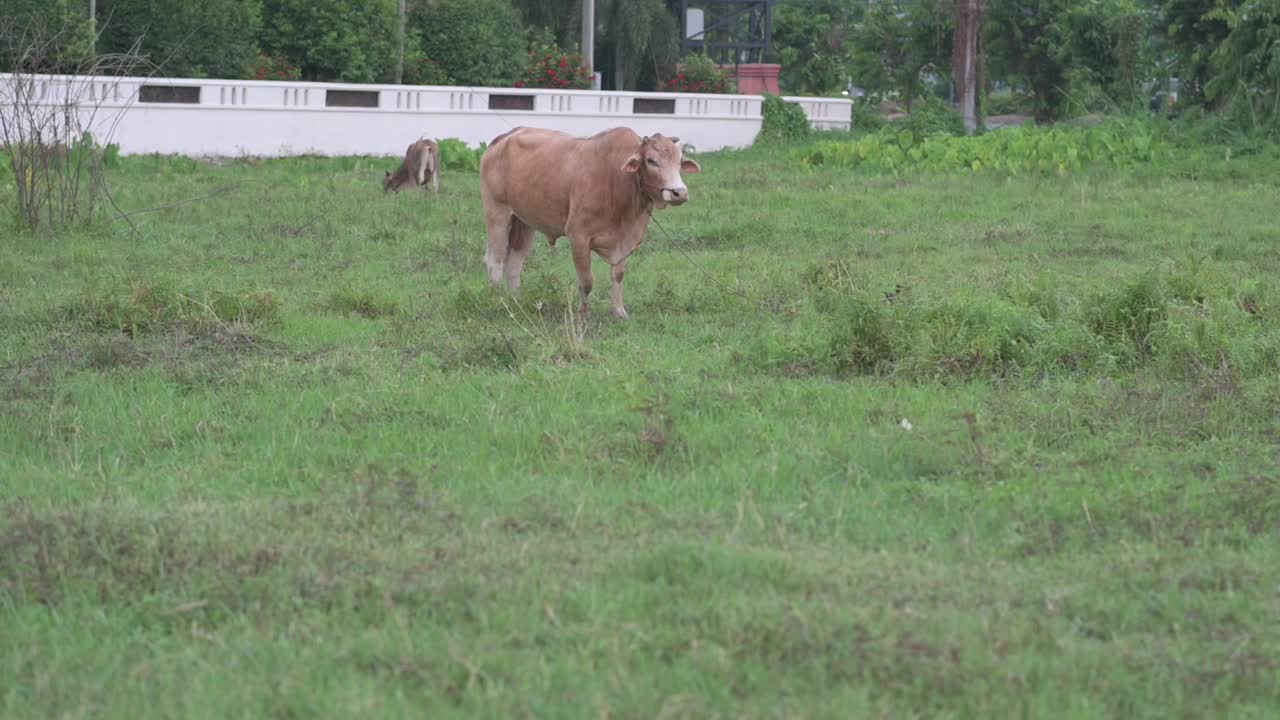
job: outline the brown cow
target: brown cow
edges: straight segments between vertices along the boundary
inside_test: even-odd
[[[697,162],[683,158],[678,138],[655,135],[643,138],[629,128],[612,128],[588,138],[576,138],[557,131],[519,127],[496,138],[481,159],[482,192],[489,240],[485,261],[493,284],[505,277],[512,292],[519,289],[521,269],[532,247],[533,231],[543,232],[552,246],[561,235],[569,237],[579,282],[582,315],[587,315],[587,300],[592,288],[591,253],[595,252],[612,266],[613,291],[612,310],[615,317],[627,317],[621,294],[625,259],[643,240],[652,209],[687,203],[690,194],[680,174],[701,172]]]
[[[404,159],[399,168],[393,172],[386,172],[383,182],[384,191],[398,192],[405,186],[415,186],[427,189],[429,183],[431,192],[438,193],[440,183],[439,179],[441,166],[439,146],[432,140],[420,139],[409,146]]]

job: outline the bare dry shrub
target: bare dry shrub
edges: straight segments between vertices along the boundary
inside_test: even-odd
[[[122,77],[151,74],[156,67],[137,54],[137,45],[128,52],[97,55],[87,51],[77,60],[67,60],[68,35],[75,29],[50,29],[35,21],[0,17],[0,56],[8,60],[7,72],[0,74],[0,151],[13,174],[18,224],[29,230],[56,233],[92,220],[111,199],[104,179],[104,164],[111,150],[111,138],[124,110],[119,84]]]

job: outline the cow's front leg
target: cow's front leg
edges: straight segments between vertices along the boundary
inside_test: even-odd
[[[622,285],[624,274],[625,259],[612,266],[612,313],[615,318],[624,319],[628,317],[623,301]]]
[[[591,254],[589,241],[585,240],[573,242],[573,257],[578,279],[581,302],[579,313],[585,318],[588,314],[588,300],[594,282],[591,270]]]

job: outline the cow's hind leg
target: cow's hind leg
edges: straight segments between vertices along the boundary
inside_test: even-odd
[[[508,249],[505,261],[504,271],[508,286],[513,293],[519,290],[522,268],[533,247],[533,229],[518,218],[513,216],[510,223]]]
[[[615,264],[612,268],[613,293],[612,300],[612,312],[613,316],[620,319],[624,319],[628,317],[623,301],[622,283],[625,271],[625,259]]]
[[[504,266],[508,255],[509,245],[509,234],[513,223],[518,221],[512,213],[510,209],[504,206],[486,207],[486,222],[488,237],[488,244],[485,259],[485,263],[491,282],[497,284],[502,281],[504,273]]]
[[[580,242],[578,238],[571,237],[574,263],[578,278],[581,302],[579,313],[585,318],[588,314],[588,299],[592,289],[594,280],[591,270],[591,254],[589,242],[584,240]]]

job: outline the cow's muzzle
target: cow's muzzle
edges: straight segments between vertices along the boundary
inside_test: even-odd
[[[689,198],[688,188],[664,188],[662,191],[662,198],[664,202],[670,205],[681,205],[687,202]]]

